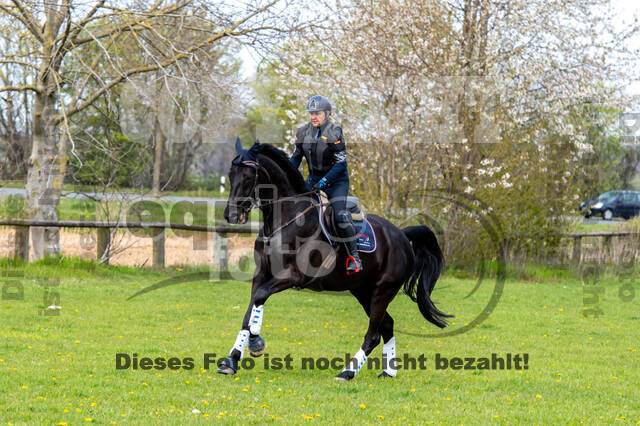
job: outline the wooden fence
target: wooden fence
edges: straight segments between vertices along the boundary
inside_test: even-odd
[[[517,239],[506,240],[505,249],[509,263],[519,264],[540,263],[550,264],[550,262],[557,266],[579,265],[585,262],[609,263],[614,264],[622,262],[640,260],[640,233],[631,231],[614,232],[568,233],[560,233],[552,236],[565,240],[551,251],[536,250],[535,241],[540,244],[544,242],[543,236],[526,234],[519,235]],[[535,240],[532,245],[531,239]],[[523,243],[528,239],[528,243]],[[528,252],[532,246],[532,251]]]
[[[111,231],[115,229],[134,229],[159,230],[153,237],[153,246],[152,267],[161,268],[165,266],[165,245],[167,229],[197,232],[216,233],[224,242],[229,234],[251,234],[257,231],[250,226],[213,226],[191,225],[157,222],[137,222],[133,223],[113,222],[52,221],[13,219],[0,219],[0,226],[10,227],[14,229],[14,255],[28,261],[30,249],[29,242],[29,227],[83,228],[97,229],[96,259],[102,259],[105,263],[109,262],[109,248],[111,240]],[[221,255],[221,266],[226,268],[228,259],[227,244],[223,242],[220,246],[223,251]]]
[[[222,240],[221,266],[226,267],[228,257],[226,239],[229,234],[256,234],[256,229],[249,226],[226,226],[222,225],[214,226],[190,225],[174,223],[152,222],[125,223],[119,222],[48,221],[15,219],[0,219],[0,226],[10,227],[14,228],[15,235],[14,246],[14,255],[25,260],[29,259],[29,227],[85,228],[97,229],[96,257],[108,263],[111,233],[112,229],[132,229],[161,230],[153,236],[153,257],[152,266],[162,268],[165,264],[165,245],[167,229],[197,232],[216,233]],[[592,233],[580,233],[558,234],[560,238],[572,239],[571,262],[579,265],[583,259],[583,239],[588,238],[602,238],[601,248],[603,252],[607,252],[611,246],[612,239],[617,238],[640,237],[638,232],[594,232]]]

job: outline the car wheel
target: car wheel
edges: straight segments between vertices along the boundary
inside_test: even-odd
[[[606,220],[611,220],[613,217],[613,213],[611,209],[606,209],[602,214],[603,219]]]

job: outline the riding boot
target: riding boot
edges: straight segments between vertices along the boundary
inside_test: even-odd
[[[362,262],[359,256],[356,242],[355,237],[345,242],[346,247],[349,255],[346,266],[347,275],[358,272],[362,271],[363,267]]]
[[[347,275],[362,271],[362,262],[359,256],[356,242],[355,227],[352,221],[350,213],[346,212],[340,216],[340,222],[338,225],[340,236],[343,239],[348,256],[346,266]]]

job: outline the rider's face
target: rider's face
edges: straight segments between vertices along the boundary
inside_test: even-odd
[[[328,114],[324,111],[314,111],[309,113],[310,115],[310,119],[311,123],[314,127],[318,127],[322,125],[324,122],[326,118],[326,114]]]

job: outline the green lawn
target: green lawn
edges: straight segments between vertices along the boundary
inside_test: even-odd
[[[162,196],[180,196],[197,197],[220,198],[225,198],[228,196],[228,192],[224,193],[220,193],[220,190],[217,188],[211,191],[204,189],[183,190],[175,191],[163,191],[159,194]],[[63,192],[72,192],[89,193],[96,192],[100,193],[103,189],[100,187],[94,187],[87,185],[64,184],[62,188]],[[0,187],[13,188],[19,188],[24,189],[27,185],[23,182],[0,182]],[[129,188],[125,188],[117,189],[115,188],[110,191],[117,192],[130,193],[134,196],[139,196],[141,191],[135,191]],[[147,196],[151,194],[151,189],[145,187],[144,192]]]
[[[605,222],[591,223],[578,223],[569,230],[570,232],[581,233],[608,232],[621,232],[625,230],[628,225],[629,221],[624,220],[616,218],[617,219]]]
[[[198,225],[214,225],[219,222],[228,225],[224,219],[223,214],[226,203],[211,204],[195,203],[197,204],[160,201],[138,201],[134,200],[124,202],[115,200],[98,203],[90,200],[82,200],[61,198],[57,207],[58,220],[99,221],[108,216],[113,220],[120,215],[122,219],[126,219],[130,222],[138,222],[142,220],[149,222],[157,221],[162,222],[180,223],[181,219],[186,223]],[[0,196],[0,218],[24,218],[28,217],[26,205],[23,197],[9,196]],[[249,221],[260,221],[260,213],[259,209],[253,209],[250,214]],[[146,210],[150,215],[142,218],[137,212]]]
[[[127,302],[129,295],[164,278],[188,273],[194,270],[141,271],[132,268],[108,267],[75,260],[51,260],[29,265],[13,265],[0,260],[5,283],[20,284],[25,292],[22,300],[0,300],[0,421],[11,424],[76,424],[91,421],[98,423],[179,424],[218,420],[258,423],[281,421],[289,422],[425,424],[547,423],[552,424],[640,423],[639,296],[625,303],[618,296],[620,285],[614,278],[600,282],[605,296],[597,305],[604,315],[599,318],[584,318],[583,286],[571,278],[536,283],[508,281],[496,309],[483,324],[465,333],[450,337],[425,337],[396,333],[398,357],[426,355],[427,369],[400,370],[396,379],[377,380],[378,369],[363,369],[353,382],[336,382],[333,378],[339,369],[313,370],[300,368],[301,357],[344,357],[345,352],[354,353],[360,346],[368,322],[361,308],[351,295],[290,290],[272,297],[266,305],[263,332],[270,358],[291,355],[293,369],[244,369],[233,378],[202,369],[204,352],[226,356],[239,328],[249,296],[248,282],[189,282],[153,291]],[[451,329],[457,329],[483,308],[493,290],[493,281],[487,280],[476,294],[464,299],[476,281],[445,276],[439,281],[434,297],[440,307],[457,315]],[[436,370],[433,363],[436,352],[445,357],[489,357],[493,354],[529,354],[527,370]],[[115,370],[115,353],[185,358],[194,357],[194,370]],[[397,328],[419,334],[439,331],[420,316],[417,306],[402,294],[389,307]],[[59,295],[59,316],[40,315],[41,309],[54,301],[56,291]],[[381,346],[371,356],[380,357]]]

